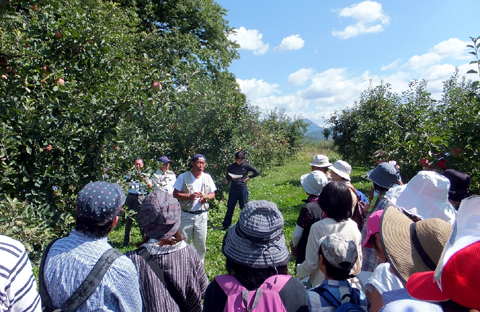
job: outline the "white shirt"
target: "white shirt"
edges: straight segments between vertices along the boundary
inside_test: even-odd
[[[188,171],[178,176],[178,177],[173,186],[177,191],[182,192],[183,187],[184,183],[184,175],[191,175],[193,182],[192,187],[193,185],[193,192],[201,192],[203,185],[203,179],[206,179],[206,184],[209,185],[209,190],[205,193],[209,194],[217,190],[213,180],[209,174],[202,172],[197,180],[190,171]],[[193,206],[191,211],[197,211],[202,209],[202,205],[200,202],[200,198],[193,199]]]
[[[168,169],[165,173],[160,169],[158,169],[158,170],[154,175],[153,181],[155,186],[155,190],[161,190],[166,191],[170,194],[173,194],[174,187],[173,186],[176,180],[176,176],[174,172],[169,170]]]
[[[387,261],[386,263],[382,263],[377,266],[371,276],[367,281],[365,286],[368,291],[372,292],[373,288],[374,286],[380,295],[384,292],[405,288],[405,287],[401,280],[390,271],[390,265]]]
[[[325,218],[325,219],[318,221],[312,225],[309,235],[306,250],[306,258],[304,262],[297,265],[297,277],[301,279],[309,276],[313,287],[314,287],[322,283],[325,277],[318,267],[318,262],[319,258],[318,254],[319,246],[318,242],[320,238],[333,233],[341,233],[356,243],[358,252],[358,257],[357,261],[352,269],[351,273],[356,275],[360,272],[362,263],[361,242],[361,234],[358,228],[357,223],[350,219],[346,221],[338,222],[331,218]]]

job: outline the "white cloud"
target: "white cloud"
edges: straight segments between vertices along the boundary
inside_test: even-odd
[[[239,84],[241,91],[246,94],[249,100],[253,100],[262,97],[268,96],[277,93],[282,93],[278,90],[279,84],[271,84],[262,80],[262,79],[258,80],[254,78],[253,79],[247,80],[237,79],[237,83]]]
[[[381,71],[383,71],[395,69],[397,68],[400,62],[400,59],[398,59],[389,64],[385,66],[383,66],[381,67]]]
[[[311,77],[315,71],[314,69],[308,68],[310,69],[303,68],[289,75],[288,80],[288,84],[296,86],[303,85],[307,80],[311,78]]]
[[[441,42],[437,44],[426,53],[422,55],[415,55],[409,59],[405,66],[411,69],[416,70],[426,67],[431,66],[441,61],[446,58],[452,58],[458,60],[468,60],[469,56],[466,52],[468,48],[465,46],[471,42],[469,42],[460,40],[456,38],[452,38]]]
[[[299,34],[295,34],[297,35],[292,35],[288,37],[282,39],[281,43],[277,48],[276,46],[275,50],[283,51],[288,50],[298,50],[302,48],[303,48],[305,41],[301,38]]]
[[[232,41],[236,41],[240,46],[241,49],[251,50],[256,55],[261,55],[266,53],[269,48],[269,44],[262,41],[263,35],[258,30],[254,29],[248,29],[248,30],[244,27],[240,27],[239,29],[235,29],[233,32],[228,35],[228,39]]]
[[[455,72],[455,66],[451,64],[433,64],[421,66],[414,69],[409,66],[402,65],[400,60],[396,60],[389,65],[382,67],[383,71],[387,68],[396,70],[376,75],[366,71],[358,75],[353,75],[349,68],[333,68],[317,73],[314,68],[303,68],[289,75],[288,82],[289,86],[298,86],[299,90],[286,94],[280,91],[283,86],[256,79],[245,80],[237,79],[243,91],[254,106],[258,106],[262,112],[270,111],[276,108],[285,109],[285,113],[290,117],[302,115],[321,126],[324,125],[324,118],[328,118],[334,111],[345,109],[360,100],[360,95],[371,85],[376,86],[383,82],[391,85],[391,91],[400,95],[404,91],[408,90],[409,82],[415,79],[427,79],[427,89],[435,100],[441,99],[444,81],[448,80]],[[462,50],[467,43],[456,39],[451,39],[440,43],[431,48],[428,53],[432,53],[439,60],[450,57],[464,63],[457,67],[461,76],[473,67],[469,63],[468,49]],[[467,79],[479,80],[478,75],[466,75]],[[450,45],[458,47],[462,52],[457,52]]]
[[[343,39],[347,39],[359,35],[367,33],[374,33],[383,31],[385,26],[390,23],[390,17],[383,12],[381,3],[373,1],[365,1],[345,8],[331,10],[334,12],[338,12],[340,17],[352,18],[356,20],[355,24],[347,26],[343,31],[332,31],[332,35],[337,36]]]

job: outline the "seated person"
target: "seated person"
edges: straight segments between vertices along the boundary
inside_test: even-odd
[[[366,312],[368,309],[368,302],[364,295],[359,289],[352,287],[349,281],[351,277],[350,272],[357,260],[358,254],[356,243],[339,233],[334,233],[321,238],[319,242],[320,247],[318,251],[319,257],[319,267],[325,276],[325,280],[318,286],[308,291],[311,312],[326,312],[335,311],[339,306],[348,302],[361,308]]]

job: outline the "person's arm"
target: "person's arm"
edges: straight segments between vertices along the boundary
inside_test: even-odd
[[[260,175],[260,170],[259,172],[256,168],[249,164],[247,164],[247,176],[248,174],[248,170],[249,171],[253,172],[253,174],[249,176],[245,179],[245,183],[248,180],[257,176]]]
[[[297,277],[301,279],[309,276],[315,272],[318,268],[318,258],[319,260],[318,252],[319,246],[318,241],[322,236],[319,230],[317,223],[311,227],[311,229],[308,238],[305,257],[305,261],[302,263],[297,265]]]
[[[368,300],[370,304],[369,312],[378,312],[383,306],[383,302],[381,294],[378,292],[376,288],[372,286],[372,291],[367,290],[366,295]]]
[[[194,200],[200,196],[198,192],[192,193],[193,194],[183,193],[181,192],[176,189],[174,189],[173,193],[173,197],[179,200]]]

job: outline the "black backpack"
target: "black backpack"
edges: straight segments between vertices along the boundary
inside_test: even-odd
[[[92,270],[79,287],[65,302],[60,308],[53,307],[50,297],[46,289],[44,279],[44,268],[48,252],[54,242],[59,239],[56,239],[48,244],[42,256],[39,272],[39,291],[42,303],[42,308],[44,312],[74,312],[91,296],[98,286],[112,263],[119,257],[124,254],[113,248],[106,251],[100,258],[95,265]]]

